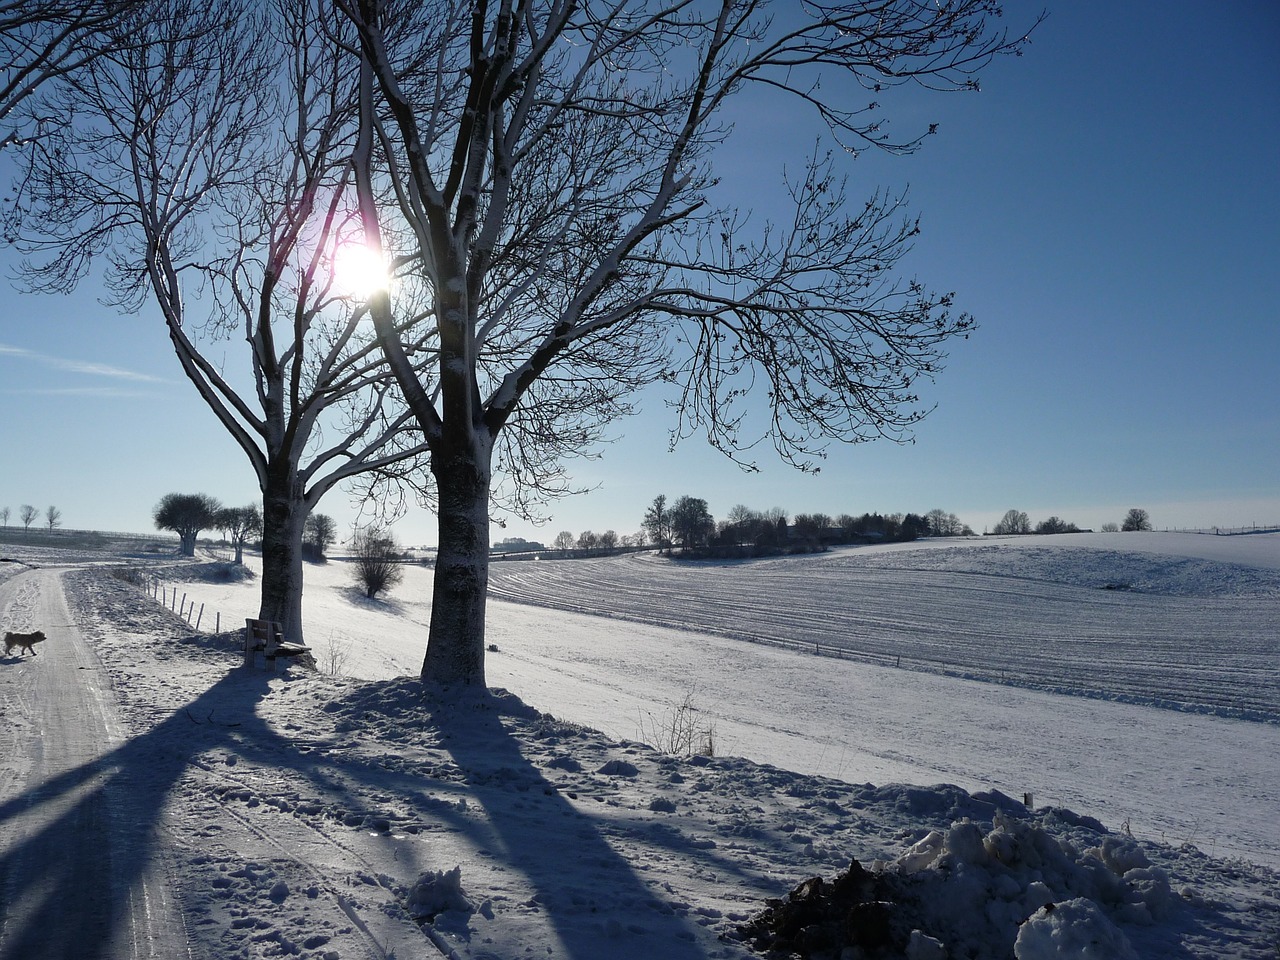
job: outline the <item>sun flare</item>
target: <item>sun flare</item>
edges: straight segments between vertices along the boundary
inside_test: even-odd
[[[334,259],[335,279],[339,287],[349,295],[361,298],[367,298],[376,292],[388,289],[390,280],[386,264],[379,253],[362,244],[345,244],[337,250]]]

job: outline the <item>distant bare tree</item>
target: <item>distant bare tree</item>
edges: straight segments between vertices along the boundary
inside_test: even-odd
[[[930,510],[925,518],[928,523],[929,531],[933,536],[944,537],[961,536],[965,528],[964,525],[954,513],[949,513],[940,509]]]
[[[377,594],[390,589],[403,581],[403,570],[400,562],[402,551],[388,530],[378,527],[359,530],[353,540],[352,554],[354,559],[354,570],[357,581],[369,599],[375,599]]]
[[[588,552],[597,548],[599,544],[599,538],[594,532],[587,530],[579,534],[575,545],[584,552]]]
[[[673,541],[679,544],[684,553],[700,549],[706,545],[715,530],[715,523],[705,499],[686,496],[681,496],[670,508],[670,525]]]
[[[575,542],[574,535],[569,531],[561,531],[554,539],[552,545],[555,549],[564,552],[573,549]]]
[[[1027,534],[1031,532],[1030,518],[1026,512],[1014,509],[1010,509],[996,525],[992,533],[999,535]]]
[[[235,548],[235,564],[243,564],[243,548],[250,538],[261,535],[263,523],[260,509],[255,504],[242,507],[221,509],[216,515],[216,524]]]
[[[1120,528],[1119,525],[1113,522],[1109,522],[1102,524],[1100,528],[1101,532],[1119,532]]]
[[[1058,534],[1079,532],[1079,528],[1075,524],[1064,521],[1055,516],[1051,517],[1041,522],[1036,525],[1035,532],[1039,534]]]
[[[0,509],[0,525],[7,529],[7,524],[10,517],[10,507],[6,506]]]
[[[28,532],[31,525],[39,515],[39,510],[32,505],[25,504],[20,507],[19,513],[19,517],[24,527],[24,532]]]
[[[618,534],[613,530],[607,530],[599,535],[598,543],[600,547],[606,550],[612,551],[618,546],[619,540]]]
[[[828,515],[821,513],[810,514],[802,513],[794,516],[793,525],[796,535],[804,539],[816,543],[821,542],[828,528],[832,526],[832,520]]]
[[[337,535],[336,525],[332,518],[326,515],[317,513],[310,513],[304,526],[304,545],[313,555],[309,558],[318,562],[324,561],[328,547],[336,541]]]
[[[48,531],[51,533],[62,523],[62,513],[56,506],[50,505],[45,512],[46,523]]]
[[[1127,532],[1150,531],[1152,526],[1148,512],[1141,508],[1132,508],[1128,512],[1121,525],[1121,530]]]
[[[667,499],[665,495],[658,495],[647,510],[641,523],[648,534],[651,542],[661,549],[669,549],[672,541],[672,534],[670,516],[667,506]]]

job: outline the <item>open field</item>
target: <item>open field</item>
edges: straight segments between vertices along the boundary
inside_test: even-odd
[[[729,563],[672,562],[650,554],[598,560],[494,563],[490,591],[494,598],[769,644],[872,663],[919,669],[1058,692],[1280,722],[1280,570],[1182,556],[1127,552],[1125,537],[1105,536],[1014,541],[843,550],[816,556]],[[1280,557],[1280,538],[1268,534],[1237,545],[1249,549],[1270,545]],[[1164,540],[1172,549],[1201,547],[1194,535],[1170,535]],[[1056,546],[1058,540],[1097,544],[1091,548]]]

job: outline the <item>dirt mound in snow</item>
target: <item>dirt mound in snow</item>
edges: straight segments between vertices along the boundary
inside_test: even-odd
[[[1070,956],[1104,956],[1120,960],[1137,956],[1116,921],[1148,925],[1175,912],[1182,900],[1172,892],[1164,872],[1152,866],[1135,843],[1115,836],[1081,853],[1034,824],[998,813],[990,830],[967,819],[954,823],[948,831],[933,831],[893,862],[874,861],[869,870],[856,860],[832,882],[816,876],[796,886],[785,900],[770,900],[766,910],[739,928],[739,935],[759,951],[802,958],[854,960],[945,960],[948,956],[986,960],[1048,960]],[[1071,952],[1080,944],[1088,944],[1094,953]]]

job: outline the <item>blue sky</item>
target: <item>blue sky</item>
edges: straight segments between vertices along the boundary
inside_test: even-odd
[[[1003,59],[984,73],[982,93],[887,98],[893,127],[905,135],[936,121],[940,130],[915,157],[889,158],[865,154],[848,166],[852,196],[906,187],[924,231],[902,268],[935,289],[952,290],[981,326],[969,341],[955,344],[945,371],[922,394],[936,408],[909,445],[832,446],[819,476],[800,475],[761,449],[759,473],[746,474],[694,438],[668,453],[666,431],[673,422],[658,393],[642,398],[642,414],[616,424],[600,459],[573,463],[574,478],[594,492],[554,504],[542,528],[514,519],[493,534],[550,540],[559,530],[633,532],[656,494],[702,496],[718,518],[737,503],[792,512],[951,511],[981,532],[1011,507],[1096,528],[1137,505],[1148,509],[1157,528],[1280,523],[1280,7],[1270,0],[1146,5],[1077,0],[1052,6],[1025,57]],[[99,305],[91,285],[67,298],[0,293],[0,507],[57,505],[67,527],[147,531],[155,502],[170,491],[206,491],[230,505],[254,502],[257,488],[247,462],[184,380],[154,308],[126,317]],[[782,143],[810,150],[809,133],[787,131],[783,119],[764,108],[740,121],[720,163],[724,178],[764,205]],[[416,509],[394,530],[404,544],[434,543],[434,517]],[[356,516],[345,494],[337,489],[319,507],[345,526]],[[1040,7],[1009,3],[1005,15],[1012,26],[1028,21]],[[0,268],[12,269],[13,253],[0,249]]]

